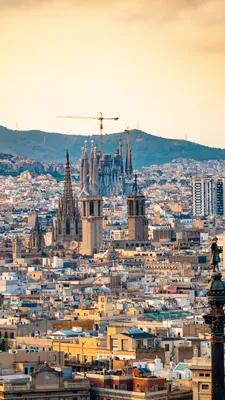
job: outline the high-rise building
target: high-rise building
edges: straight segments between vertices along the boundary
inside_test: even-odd
[[[214,183],[213,179],[209,178],[206,178],[198,179],[197,178],[193,180],[193,216],[200,217],[211,215],[213,215],[215,211],[215,196]]]
[[[128,197],[128,234],[129,240],[134,240],[140,241],[138,240],[147,241],[148,239],[148,220],[145,214],[145,197],[138,193],[137,182],[137,177],[135,177],[134,191],[132,195]]]
[[[215,182],[215,211],[216,215],[221,216],[223,216],[225,213],[225,178],[218,178]]]
[[[92,255],[100,250],[102,243],[102,233],[103,211],[103,202],[101,196],[95,196],[87,195],[82,197],[82,242],[81,246],[80,253],[84,255]]]
[[[221,216],[225,214],[225,178],[218,178],[214,179],[210,178],[195,178],[193,181],[193,216],[198,217],[202,217],[210,215],[216,215]]]
[[[64,190],[62,198],[59,201],[56,219],[54,224],[53,231],[53,239],[54,243],[62,244],[64,247],[68,247],[72,241],[81,241],[82,235],[82,229],[79,211],[78,206],[78,202],[77,198],[73,195],[71,179],[70,168],[69,155],[67,151],[66,160]]]

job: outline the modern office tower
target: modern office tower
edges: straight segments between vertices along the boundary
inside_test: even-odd
[[[193,216],[198,217],[202,217],[210,215],[216,215],[221,216],[225,214],[225,178],[218,178],[214,179],[210,178],[202,178],[198,179],[196,177],[193,181]]]
[[[213,179],[209,178],[205,178],[199,179],[195,178],[193,181],[193,216],[198,217],[202,217],[210,215],[213,215],[215,212],[215,188]]]
[[[221,216],[223,216],[225,213],[225,178],[218,178],[215,182],[215,211],[216,215]]]
[[[85,196],[82,196],[82,242],[81,246],[80,253],[84,255],[92,255],[100,250],[102,243],[102,232],[103,210],[103,202],[101,196],[94,196],[89,195]]]

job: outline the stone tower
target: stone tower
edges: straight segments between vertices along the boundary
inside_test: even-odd
[[[102,231],[103,209],[103,204],[102,197],[97,195],[96,196],[92,195],[90,196],[82,196],[82,237],[81,254],[86,255],[92,255],[100,250],[102,243]]]
[[[81,241],[81,226],[77,199],[73,195],[71,179],[70,168],[69,155],[67,151],[66,159],[64,188],[63,195],[59,202],[56,219],[53,230],[53,238],[55,243],[62,243],[65,247],[69,247],[72,241]]]
[[[18,259],[22,257],[23,244],[22,239],[17,236],[16,237],[13,241],[12,244],[12,248],[13,262],[17,262],[17,258]]]
[[[133,194],[130,196],[128,196],[128,234],[129,240],[136,241],[148,241],[148,221],[145,215],[145,197],[138,193],[137,182],[137,176],[135,176],[135,181]]]
[[[42,251],[44,246],[44,240],[41,228],[39,223],[38,216],[36,213],[35,217],[35,221],[31,236],[31,249],[34,251]]]

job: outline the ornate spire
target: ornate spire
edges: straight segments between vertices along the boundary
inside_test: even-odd
[[[129,127],[125,130],[126,134],[126,157],[125,172],[129,179],[131,177],[132,171],[132,161],[131,157],[130,142],[130,132]]]
[[[81,162],[81,180],[82,178],[81,186],[81,190],[80,195],[82,194],[89,195],[89,166],[87,150],[87,142],[85,139],[84,146]]]
[[[34,229],[33,230],[38,233],[41,231],[40,225],[39,222],[38,216],[36,213],[35,218]]]
[[[120,163],[121,171],[120,171],[123,175],[124,170],[123,172],[123,149],[122,138],[120,138],[118,139],[119,145],[119,149],[120,159]]]
[[[134,193],[136,197],[138,193],[137,175],[135,173],[134,187]]]
[[[70,167],[69,154],[67,150],[66,157],[65,174],[64,189],[62,201],[62,211],[64,215],[72,214],[73,212],[74,205],[73,196],[72,185],[71,180]]]

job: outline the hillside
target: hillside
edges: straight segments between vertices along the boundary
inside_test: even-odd
[[[86,138],[89,148],[92,138],[97,146],[99,145],[99,135],[88,136],[76,135],[68,135],[56,133],[49,133],[38,131],[14,131],[0,126],[0,146],[1,152],[14,155],[25,156],[41,161],[60,161],[65,159],[65,153],[68,148],[72,162],[78,162],[81,154],[81,148]],[[225,149],[212,148],[183,140],[167,139],[151,135],[141,131],[134,130],[130,132],[134,168],[139,168],[143,166],[148,166],[152,164],[163,164],[179,157],[193,159],[200,161],[212,159],[218,160],[222,159],[225,160]],[[104,152],[112,152],[118,145],[118,137],[125,137],[125,133],[114,133],[116,134],[104,135]]]

